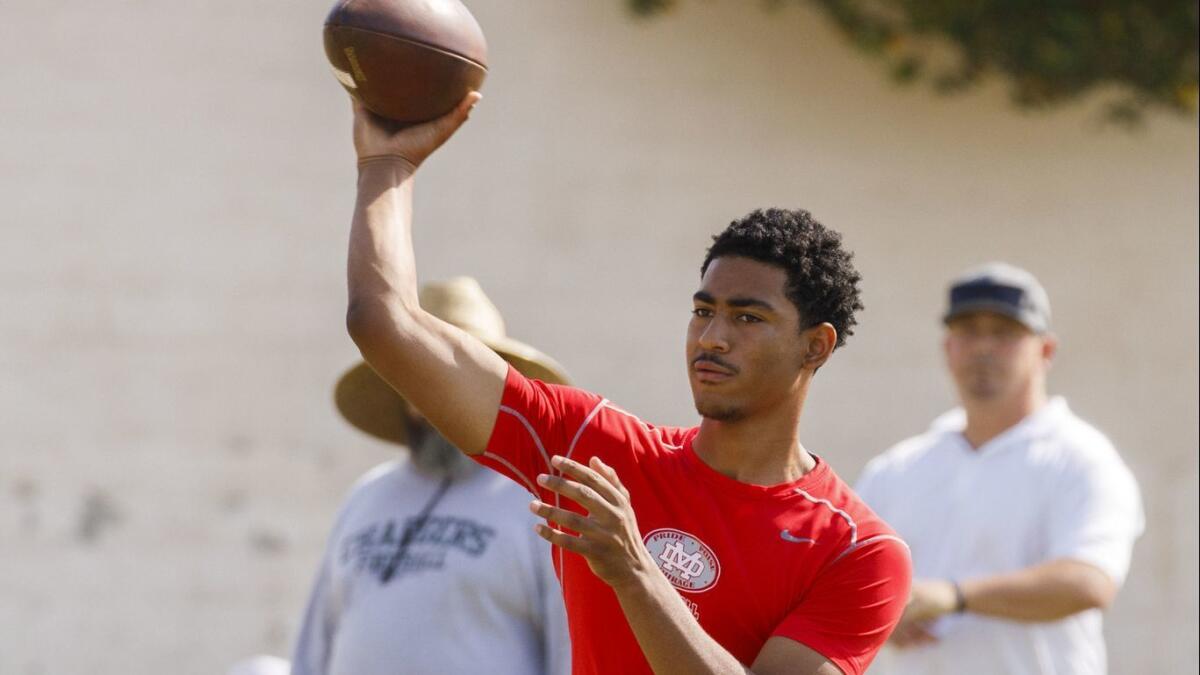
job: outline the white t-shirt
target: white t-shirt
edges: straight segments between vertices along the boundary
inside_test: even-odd
[[[570,647],[561,595],[546,542],[533,532],[534,517],[528,510],[530,495],[501,475],[478,469],[451,484],[409,545],[389,582],[382,582],[382,571],[393,561],[406,524],[412,523],[440,486],[440,481],[417,472],[405,458],[378,466],[359,480],[340,512],[311,595],[293,657],[292,675],[446,675],[488,673],[503,675],[566,675],[570,669]]]
[[[1095,565],[1120,585],[1128,570],[1133,543],[1143,530],[1144,518],[1137,483],[1106,436],[1070,412],[1065,400],[1056,397],[1032,415],[979,448],[973,450],[962,435],[966,416],[960,408],[938,418],[926,433],[900,443],[867,464],[855,490],[910,545],[915,578],[967,579],[1014,571],[1055,559],[1068,558]],[[872,672],[895,674],[1097,675],[1107,671],[1100,610],[1087,610],[1055,622],[1025,623],[967,614],[942,616],[932,627],[938,643],[903,650],[885,649]]]

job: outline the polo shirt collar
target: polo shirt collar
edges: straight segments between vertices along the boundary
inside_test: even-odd
[[[1051,433],[1070,412],[1065,399],[1060,396],[1053,396],[1043,406],[974,451],[980,455],[993,452],[1018,442],[1031,440]],[[930,431],[951,437],[966,448],[971,448],[962,435],[966,425],[966,413],[961,407],[957,407],[937,417],[931,424]]]

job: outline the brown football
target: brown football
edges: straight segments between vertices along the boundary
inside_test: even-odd
[[[450,111],[469,92],[480,88],[486,75],[487,47],[481,28],[460,0],[338,0],[329,14],[324,27],[324,47],[335,76],[348,92],[372,111],[384,117],[404,123],[428,121]]]

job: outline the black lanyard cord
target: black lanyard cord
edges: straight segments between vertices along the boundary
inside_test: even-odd
[[[436,490],[413,521],[411,526],[406,528],[394,554],[388,561],[381,573],[380,578],[382,583],[387,584],[393,576],[398,566],[403,559],[412,541],[424,526],[433,510],[445,495],[452,482],[452,476],[447,475],[442,481]]]

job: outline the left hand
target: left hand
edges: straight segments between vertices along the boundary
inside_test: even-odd
[[[926,580],[913,580],[909,599],[902,616],[890,639],[892,643],[901,648],[916,646],[937,641],[929,631],[930,624],[938,618],[955,611],[957,599],[953,583],[945,580]]]
[[[550,462],[566,476],[538,475],[538,483],[549,491],[574,501],[586,510],[587,515],[552,506],[536,499],[530,505],[531,511],[551,522],[577,532],[574,536],[539,523],[536,528],[538,534],[555,546],[583,555],[594,574],[610,586],[617,588],[636,581],[641,574],[657,569],[642,541],[628,493],[614,470],[594,456],[587,466],[561,456],[555,456]]]

